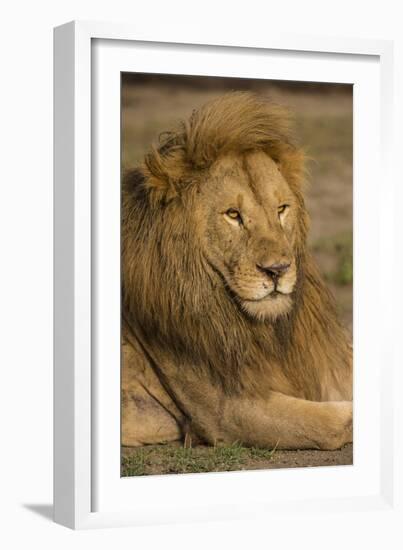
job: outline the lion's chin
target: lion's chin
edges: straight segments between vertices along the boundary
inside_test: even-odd
[[[290,295],[283,294],[275,292],[260,300],[241,300],[240,303],[243,310],[246,313],[251,317],[258,320],[274,320],[280,316],[288,313],[292,307],[292,299]]]

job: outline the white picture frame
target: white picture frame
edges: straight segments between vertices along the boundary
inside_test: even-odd
[[[347,508],[352,511],[394,511],[394,455],[393,418],[397,411],[392,400],[395,328],[393,306],[385,289],[394,286],[393,270],[381,270],[382,261],[394,256],[393,224],[387,204],[393,204],[394,186],[391,163],[393,106],[392,97],[392,42],[275,34],[250,40],[238,37],[219,39],[206,33],[200,41],[186,35],[186,29],[179,35],[152,36],[129,25],[103,23],[73,22],[54,29],[55,126],[55,272],[54,501],[55,521],[75,529],[231,518],[263,517],[268,514],[336,512]],[[360,313],[354,321],[355,347],[355,374],[354,415],[355,421],[354,466],[346,467],[165,476],[121,480],[118,456],[120,371],[118,357],[120,341],[119,263],[120,123],[117,100],[120,71],[224,75],[354,83],[354,188],[355,278],[354,306],[360,305]],[[373,319],[382,312],[384,321],[381,327]],[[382,202],[379,185],[382,161]],[[101,230],[108,221],[108,238]],[[366,298],[372,296],[371,309]]]

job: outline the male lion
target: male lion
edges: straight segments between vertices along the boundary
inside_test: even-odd
[[[288,449],[336,449],[352,440],[352,351],[347,336],[337,319],[334,303],[306,247],[307,215],[303,200],[304,154],[294,143],[292,124],[288,112],[250,93],[230,93],[205,105],[176,131],[165,134],[160,146],[147,154],[143,166],[125,176],[123,184],[122,229],[123,316],[122,423],[122,444],[129,447],[192,438],[211,444],[240,442],[244,445]]]

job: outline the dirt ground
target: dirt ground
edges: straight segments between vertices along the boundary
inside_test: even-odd
[[[309,164],[309,184],[306,191],[306,203],[311,219],[309,245],[328,284],[334,294],[342,321],[352,334],[353,319],[352,294],[353,285],[352,240],[353,213],[352,208],[352,160],[353,156],[352,87],[315,84],[295,85],[283,82],[234,80],[229,84],[225,79],[203,79],[159,75],[150,77],[122,77],[122,161],[124,169],[136,166],[152,142],[157,143],[158,134],[173,127],[178,120],[188,117],[195,108],[230,89],[249,89],[259,92],[288,107],[295,112],[299,139],[311,160]],[[229,469],[251,469],[352,464],[352,445],[337,451],[277,451],[270,457],[243,450],[237,454],[232,447],[227,453],[234,462]],[[209,467],[218,467],[208,448],[195,448],[190,451],[184,450],[183,457],[174,445],[172,449],[159,447],[143,451],[124,449],[122,455],[122,475],[139,475],[155,473],[169,473],[171,468],[181,471],[175,460],[196,463],[200,469],[191,471],[203,471],[203,460],[207,455]],[[170,449],[174,458],[169,457]]]
[[[196,473],[219,471],[234,471],[287,468],[344,465],[353,465],[353,445],[347,445],[340,450],[332,451],[307,450],[287,451],[275,451],[261,449],[245,448],[238,446],[220,447],[216,448],[204,446],[200,446],[190,449],[186,449],[178,445],[172,444],[168,445],[152,445],[141,448],[122,447],[122,476],[168,474]]]

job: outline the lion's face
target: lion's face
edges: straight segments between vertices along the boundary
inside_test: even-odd
[[[229,155],[217,161],[210,170],[208,181],[201,186],[197,209],[199,229],[202,233],[202,243],[206,243],[204,252],[209,262],[221,275],[225,284],[245,312],[252,317],[259,319],[275,318],[286,313],[291,309],[297,277],[296,261],[294,253],[298,211],[295,197],[275,162],[264,152],[254,152],[241,156]]]

